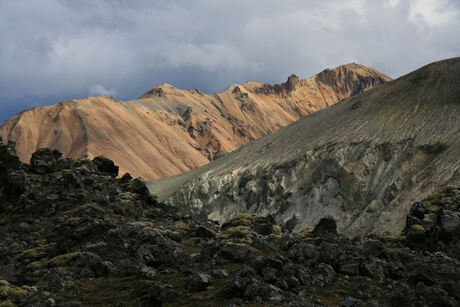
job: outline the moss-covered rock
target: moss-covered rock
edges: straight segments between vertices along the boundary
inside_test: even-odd
[[[251,244],[252,244],[252,236],[255,235],[251,229],[250,227],[241,225],[240,226],[236,226],[227,228],[222,234],[220,239],[237,239],[233,241],[244,243]]]
[[[6,300],[0,303],[0,307],[17,307],[17,305],[12,302],[12,301],[8,299],[9,300]]]
[[[423,226],[418,224],[415,224],[411,226],[411,230],[412,229],[418,232],[424,232],[425,230]]]
[[[47,256],[48,253],[51,248],[50,245],[40,245],[38,247],[26,250],[17,256],[18,260],[32,260],[41,258]]]
[[[228,221],[222,224],[222,228],[225,229],[229,227],[244,226],[249,226],[251,223],[251,216],[247,214],[241,214],[234,217]]]
[[[74,253],[70,253],[59,255],[50,259],[49,264],[49,265],[54,266],[65,266],[69,264],[69,262],[70,262],[80,256],[81,256],[82,253],[80,252],[72,252]]]
[[[12,289],[9,293],[9,297],[10,297],[14,300],[20,300],[27,296],[28,295],[28,291],[24,289],[16,288],[17,289]]]

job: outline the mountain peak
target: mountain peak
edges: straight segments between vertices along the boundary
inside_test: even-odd
[[[348,63],[332,69],[326,69],[311,78],[318,82],[336,88],[341,92],[348,92],[350,91],[355,94],[362,92],[375,86],[392,80],[392,78],[370,67],[360,64],[352,63]]]
[[[179,89],[168,83],[164,82],[157,85],[146,92],[141,96],[138,98],[148,98],[153,96],[160,97],[161,97],[167,94],[167,93],[175,91]]]

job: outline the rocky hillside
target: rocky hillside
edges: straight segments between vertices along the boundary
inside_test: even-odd
[[[140,176],[146,179],[156,179],[181,173],[201,166],[258,138],[313,112],[334,104],[343,99],[386,82],[390,78],[366,66],[355,64],[349,64],[333,69],[328,69],[310,78],[301,80],[293,75],[284,83],[275,86],[254,82],[231,86],[222,93],[208,95],[196,90],[180,90],[168,84],[162,84],[151,89],[138,99],[124,102],[107,97],[95,97],[65,101],[56,105],[28,110],[15,116],[0,126],[0,135],[4,140],[16,141],[18,154],[22,161],[28,162],[33,152],[44,147],[60,150],[66,157],[93,157],[103,154],[115,161],[123,172],[129,171],[135,177]]]
[[[80,159],[66,159],[56,150],[42,149],[32,155],[31,164],[22,164],[11,148],[0,144],[0,306],[260,306],[427,306],[458,306],[460,281],[460,188],[448,187],[423,201],[413,205],[401,236],[386,238],[369,237],[351,240],[336,232],[337,225],[332,218],[323,218],[314,228],[293,232],[295,221],[278,226],[273,217],[240,215],[220,225],[211,221],[195,221],[152,198],[143,182],[126,174],[117,180],[118,168],[108,158]]]
[[[446,185],[460,183],[460,58],[453,58],[428,65],[407,75],[308,116],[205,166],[185,174],[148,183],[151,192],[167,203],[173,204],[190,213],[207,217],[221,222],[242,213],[274,215],[278,223],[295,220],[295,231],[315,225],[322,217],[329,215],[338,218],[338,231],[351,236],[373,233],[381,235],[395,235],[402,230],[411,204]],[[327,72],[322,76],[326,80],[331,78]]]

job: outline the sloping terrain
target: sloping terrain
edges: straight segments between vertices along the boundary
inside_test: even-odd
[[[460,261],[460,188],[447,187],[420,203],[416,203],[407,217],[407,224],[401,236],[390,238],[365,237],[359,240],[351,240],[336,232],[336,223],[330,218],[323,219],[312,229],[292,233],[292,224],[282,228],[270,217],[239,215],[221,226],[211,221],[195,221],[160,203],[151,196],[143,182],[126,175],[117,180],[118,168],[108,158],[82,159],[64,159],[57,150],[42,149],[33,154],[30,166],[20,163],[13,149],[0,144],[0,306],[262,306],[381,306],[457,306],[460,301]]]
[[[381,235],[393,235],[402,231],[411,203],[424,197],[448,183],[458,184],[460,179],[459,159],[460,141],[460,57],[429,64],[418,70],[376,88],[352,97],[327,109],[316,112],[292,124],[241,148],[205,166],[187,173],[149,183],[150,191],[161,200],[177,206],[186,211],[220,221],[224,221],[241,213],[275,215],[277,222],[282,224],[289,220],[294,221],[296,230],[312,226],[327,214],[337,218],[339,231],[351,236],[373,233]]]
[[[156,179],[181,173],[201,166],[251,141],[289,124],[308,114],[334,104],[343,99],[386,82],[390,78],[366,66],[355,64],[348,64],[332,69],[328,69],[310,78],[302,80],[293,75],[285,83],[275,86],[254,82],[231,86],[222,93],[206,95],[197,90],[180,90],[168,84],[162,84],[151,89],[138,99],[124,102],[107,97],[95,97],[65,101],[56,105],[28,110],[13,117],[0,126],[0,135],[3,139],[15,142],[18,154],[22,161],[28,162],[33,152],[40,148],[58,149],[67,157],[91,157],[104,155],[115,161],[123,172],[129,172],[135,177],[140,176],[146,179]]]

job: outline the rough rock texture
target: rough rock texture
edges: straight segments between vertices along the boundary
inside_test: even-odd
[[[22,165],[10,147],[0,144],[0,306],[259,306],[427,306],[459,306],[460,247],[459,242],[460,188],[449,187],[421,202],[415,203],[407,219],[407,226],[401,236],[389,238],[368,237],[351,240],[336,232],[336,224],[332,218],[323,218],[315,228],[292,232],[276,224],[272,216],[239,215],[221,225],[211,221],[195,221],[156,201],[149,193],[143,182],[128,175],[116,180],[112,161],[101,157],[94,160],[62,158],[60,152],[43,149],[33,155],[34,164]],[[437,230],[440,240],[433,244],[433,235]]]
[[[113,160],[120,166],[121,173],[127,172],[145,179],[156,179],[181,173],[199,167],[258,138],[313,112],[324,108],[352,95],[384,83],[390,78],[366,66],[355,64],[347,64],[303,80],[291,76],[286,83],[275,86],[254,82],[231,86],[222,93],[206,95],[197,90],[180,90],[166,83],[156,86],[136,100],[124,102],[107,97],[95,97],[65,101],[56,105],[28,110],[15,116],[0,126],[0,135],[5,140],[16,141],[18,154],[22,161],[28,162],[33,152],[43,147],[60,150],[65,157],[92,157],[104,155]]]
[[[460,57],[434,63],[386,84],[352,97],[338,104],[317,112],[233,152],[212,163],[188,173],[148,183],[150,190],[162,200],[193,214],[205,216],[221,222],[241,213],[275,215],[277,223],[283,223],[295,217],[294,230],[313,226],[324,216],[329,215],[338,219],[337,224],[339,232],[352,236],[374,233],[381,235],[395,235],[402,230],[411,204],[448,184],[460,184],[460,165],[459,161],[460,141]],[[327,80],[332,77],[327,71],[322,77]]]

